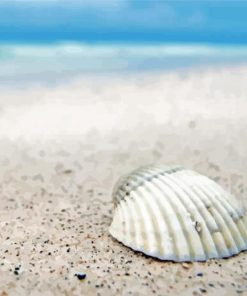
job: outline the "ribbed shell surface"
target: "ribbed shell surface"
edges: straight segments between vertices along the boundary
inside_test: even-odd
[[[178,167],[156,166],[142,167],[119,180],[113,192],[115,210],[113,220],[109,230],[112,236],[127,246],[133,249],[163,260],[184,261],[202,261],[212,258],[223,258],[231,256],[247,249],[247,219],[244,208],[239,205],[237,200],[212,180],[193,171]]]

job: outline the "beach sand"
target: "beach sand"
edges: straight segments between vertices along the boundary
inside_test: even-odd
[[[23,85],[17,82],[11,87],[1,87],[0,106],[0,221],[1,225],[0,246],[0,295],[221,295],[247,295],[247,253],[243,252],[233,258],[221,260],[212,260],[202,263],[185,264],[159,261],[128,249],[108,235],[108,227],[111,221],[113,208],[111,193],[117,178],[143,164],[178,164],[202,173],[212,178],[237,197],[243,205],[247,207],[247,88],[246,83],[247,67],[211,67],[169,72],[115,75],[82,76],[49,85],[35,82]],[[75,273],[86,273],[86,279],[78,280]]]

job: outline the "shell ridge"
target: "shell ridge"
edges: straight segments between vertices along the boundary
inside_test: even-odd
[[[126,219],[127,217],[125,209],[125,206],[122,201],[121,201],[119,205],[120,209],[121,209],[122,217],[122,222],[123,232],[124,236],[129,243],[129,223],[128,219]]]
[[[147,223],[148,219],[151,220],[152,220],[148,207],[147,208],[146,203],[145,201],[145,206],[142,202],[142,200],[135,190],[134,192],[133,190],[132,195],[134,198],[135,196],[135,201],[139,210],[141,217],[143,217],[144,224],[143,225],[143,234],[147,235],[146,236],[146,247],[144,244],[143,247],[145,249],[149,249],[150,246],[151,252],[155,252],[157,250],[157,246],[153,245],[156,240],[154,235],[153,226],[152,224]]]
[[[240,231],[246,242],[246,249],[247,247],[247,223],[245,226],[244,221],[244,217],[240,218],[237,222],[238,227]]]
[[[187,226],[187,224],[185,220],[184,219],[184,224],[186,231],[188,235],[188,239],[189,243],[191,256],[192,256],[197,260],[205,260],[206,258],[206,253],[204,249],[204,247],[201,241],[201,238],[198,233],[193,226],[192,230],[193,229],[191,232],[191,228]],[[188,209],[186,204],[178,193],[174,188],[169,182],[169,177],[167,176],[160,176],[159,180],[168,187],[170,191],[174,190],[174,195],[181,204],[186,213],[191,211],[188,210]],[[198,255],[198,246],[200,250]],[[198,259],[195,257],[199,255]],[[197,243],[196,245],[195,243],[195,239]]]
[[[224,204],[221,204],[215,197],[214,201],[217,208],[226,224],[227,224],[232,237],[239,250],[243,250],[246,246],[246,244],[243,238],[242,237],[240,232],[236,223],[232,217],[229,213],[225,207],[224,209]],[[211,196],[210,192],[218,197],[217,191],[216,193],[215,190],[211,190],[209,187],[205,188],[206,192],[205,193],[209,196]]]
[[[216,220],[225,242],[227,250],[232,254],[234,254],[239,251],[239,249],[231,232],[228,225],[225,220],[221,210],[220,210],[218,205],[217,203],[217,199],[211,199],[210,196],[206,190],[202,185],[203,184],[197,184],[192,188],[199,187],[202,193],[211,201],[214,206],[215,207],[210,207],[209,209]]]
[[[196,187],[199,187],[202,192],[203,196],[210,200],[212,204],[215,208],[210,207],[212,206],[208,207],[209,213],[211,210],[211,214],[213,214],[212,211],[217,211],[220,216],[220,218],[215,212],[214,215],[214,219],[216,216],[218,220],[217,224],[219,225],[221,218],[225,221],[224,222],[223,224],[221,220],[220,226],[221,224],[221,231],[224,227],[224,234],[223,234],[226,245],[228,245],[226,241],[226,240],[231,243],[232,247],[231,248],[231,252],[235,253],[242,249],[243,249],[243,243],[245,246],[245,243],[243,239],[242,239],[239,231],[235,224],[235,230],[238,234],[238,239],[236,236],[237,234],[234,235],[231,230],[234,226],[235,223],[233,219],[233,224],[227,219],[229,215],[225,215],[226,213],[229,214],[226,208],[219,202],[217,198],[213,199],[211,195],[219,197],[219,193],[209,189],[208,183],[210,183],[213,181],[208,178],[200,175],[196,175],[191,173],[190,175],[193,179],[193,183],[192,181],[189,185],[195,190]],[[240,245],[239,247],[238,242],[240,238]],[[206,198],[202,198],[203,201]],[[207,191],[210,190],[210,192]],[[193,184],[192,186],[191,183]]]
[[[115,213],[114,218],[109,229],[110,233],[116,238],[117,238],[118,240],[121,235],[122,232],[122,236],[124,236],[123,223],[122,225],[123,219],[121,209],[119,206],[116,210],[116,215]]]
[[[245,241],[245,246],[247,249],[247,229],[246,231],[247,225],[244,227],[243,227],[241,219],[245,216],[242,216],[245,214],[244,210],[242,211],[237,208],[237,206],[235,207],[226,199],[222,198],[221,194],[219,194],[219,197],[223,204],[228,208],[229,208],[230,217],[231,217],[233,221],[236,225],[241,235],[244,237]],[[224,192],[220,186],[214,187],[216,188],[220,188],[223,195]],[[226,196],[228,195],[226,191]]]
[[[226,241],[221,231],[221,226],[220,228],[218,220],[215,216],[210,209],[211,209],[212,205],[209,208],[208,206],[208,211],[214,220],[217,226],[218,231],[216,231],[212,234],[214,241],[215,239],[215,244],[217,248],[219,254],[221,254],[223,253],[222,257],[226,257],[231,255],[230,254],[228,248],[226,244]],[[205,195],[201,188],[196,188],[192,187],[192,188],[196,195],[197,193],[202,199],[202,201],[205,197]]]
[[[162,205],[162,203],[159,199],[159,203],[162,207],[165,215],[165,213],[169,213],[169,210],[172,214],[172,217],[177,217],[178,221],[175,222],[170,219],[168,214],[168,219],[166,219],[167,223],[168,226],[169,224],[169,229],[171,229],[171,236],[173,243],[177,259],[176,261],[181,261],[185,255],[186,253],[186,257],[190,257],[189,256],[190,251],[188,241],[186,237],[185,233],[181,225],[182,225],[180,218],[177,214],[171,201],[168,199],[167,201],[166,199],[166,204]],[[159,184],[154,183],[150,184],[162,193],[160,194],[164,194],[163,190],[162,189]],[[180,245],[184,245],[183,249],[183,253],[181,253],[180,249]],[[181,242],[182,239],[182,244]]]
[[[238,223],[237,223],[241,218],[241,216],[235,217],[234,218],[233,211],[237,209],[234,206],[230,205],[231,209],[232,208],[231,212],[227,212],[229,213],[228,219],[231,221],[231,225],[232,225],[234,229],[234,233],[235,231],[238,238],[239,241],[240,239],[240,243],[244,243],[246,245],[247,241],[246,243],[243,238],[244,237],[246,236],[244,234],[242,238],[242,233],[240,228],[238,227]],[[212,189],[209,188],[207,189],[214,193],[218,196],[220,195],[222,201],[222,199],[223,199],[221,195],[216,193],[215,191],[212,187]],[[222,203],[222,206],[225,206],[225,203]]]
[[[142,251],[142,249],[135,248],[135,245],[131,242],[130,237],[130,231],[131,227],[130,223],[129,223],[131,219],[128,219],[128,213],[126,216],[128,209],[126,209],[127,202],[125,205],[125,201],[121,200],[121,201],[117,207],[117,209],[119,209],[120,218],[122,229],[122,237],[121,234],[117,236],[118,240],[124,244],[124,245],[132,248],[138,251]],[[141,231],[141,233],[145,235],[145,231]],[[114,222],[113,220],[113,222],[112,225]]]
[[[181,226],[184,226],[187,224],[183,222],[183,217],[177,213],[176,209],[176,205],[174,205],[171,197],[170,199],[169,194],[167,195],[164,191],[162,187],[162,186],[156,184],[156,182],[161,174],[159,170],[155,176],[153,173],[153,170],[149,168],[142,168],[142,173],[148,181],[147,182],[152,186],[156,185],[159,190],[168,197],[167,200],[169,203],[170,207],[177,218],[179,221],[179,225],[178,223],[181,232],[181,236],[177,236],[177,231],[175,228],[174,231],[176,235],[173,237],[174,241],[174,245],[176,245],[178,260],[181,260],[180,256],[184,257],[186,253],[187,255],[185,256],[191,257],[192,247],[188,238],[186,235],[187,231]],[[187,246],[187,251],[185,248],[184,251],[183,249],[184,253],[179,255],[179,244],[180,246],[179,240],[181,240],[182,238],[184,242]],[[154,178],[148,180],[148,178],[149,174],[153,174]]]
[[[216,192],[220,193],[218,195],[218,196],[222,203],[224,203],[226,208],[227,208],[229,213],[234,213],[234,217],[235,215],[237,220],[242,214],[240,210],[238,208],[231,204],[231,202],[229,198],[229,193],[224,190],[224,189],[211,179],[205,176],[198,174],[197,176],[198,180],[202,181],[203,185],[205,183],[211,186],[206,186],[209,187],[215,188]],[[190,173],[192,172],[190,171],[189,171]],[[224,199],[223,197],[224,195]]]
[[[135,209],[135,204],[130,198],[126,198],[126,203],[129,209],[130,213],[130,222],[133,228],[134,237],[133,235],[134,241],[138,247],[143,245],[143,240],[141,235],[142,233],[142,227],[141,222],[140,224],[141,219],[139,219],[139,214],[136,208]]]
[[[162,228],[160,224],[164,221],[163,220],[163,219],[159,209],[153,201],[154,200],[150,200],[149,196],[150,192],[152,197],[153,197],[152,191],[146,186],[149,184],[144,184],[143,186],[139,187],[137,192],[142,195],[143,199],[145,202],[148,209],[150,213],[150,218],[151,216],[152,222],[154,227],[153,228],[154,230],[158,229],[160,231],[155,231],[155,236],[156,242],[159,252],[159,257],[165,256],[165,255],[162,251],[162,246],[161,237],[160,233],[162,232]],[[166,246],[166,251],[171,249],[170,248],[170,247]],[[160,221],[160,223],[159,222],[159,218],[161,218]],[[165,225],[161,225],[164,227],[165,227]]]
[[[211,191],[213,191],[217,195],[219,199],[225,207],[230,215],[236,220],[240,218],[241,214],[237,207],[231,204],[227,199],[227,194],[223,190],[219,191],[216,186],[210,186],[212,187]]]
[[[219,197],[222,201],[222,202],[226,203],[229,208],[230,211],[234,211],[236,213],[237,217],[236,219],[243,215],[245,211],[244,208],[241,211],[239,203],[236,199],[235,197],[225,190],[215,182],[213,180],[209,179],[210,180],[210,184],[212,187],[213,188],[220,193],[219,196]],[[224,197],[224,198],[221,197],[225,196]]]
[[[195,194],[198,195],[207,208],[209,213],[217,226],[217,231],[215,231],[212,235],[215,242],[216,247],[219,254],[223,253],[222,257],[226,257],[230,255],[229,251],[227,247],[225,239],[223,235],[220,230],[219,224],[216,218],[210,210],[210,207],[211,209],[213,203],[209,204],[205,201],[209,199],[208,198],[199,186],[195,187],[193,185],[195,181],[195,176],[196,178],[200,175],[191,171],[186,171],[181,173],[184,179],[186,178],[188,185]],[[190,183],[188,179],[189,176],[194,179],[191,185],[191,180]]]
[[[181,167],[175,166],[170,166],[163,168],[163,170],[156,166],[150,166],[149,169],[149,174],[150,174],[147,179],[146,172],[147,168],[143,167],[137,170],[132,171],[129,176],[126,176],[122,177],[113,191],[113,195],[116,197],[116,193],[121,191],[121,195],[119,193],[120,199],[124,198],[127,193],[135,189],[136,189],[143,184],[143,179],[149,180],[150,181],[154,178],[155,178],[157,174],[162,173],[164,172],[169,174],[173,173],[182,169]],[[135,179],[136,183],[131,181],[133,180],[130,179]],[[118,198],[115,199],[119,202]],[[128,189],[125,187],[129,187]]]
[[[153,186],[155,185],[150,182],[146,182],[145,185],[146,190],[150,190],[148,191],[150,192],[154,191],[154,194],[152,196],[155,200],[158,205],[162,210],[159,210],[160,214],[159,214],[162,218],[163,222],[163,226],[164,228],[167,232],[169,237],[171,238],[172,236],[172,228],[169,219],[166,218],[166,213],[164,212],[167,212],[166,208],[164,207],[160,201],[160,195],[161,193],[158,188],[156,188]],[[169,259],[173,260],[177,259],[177,255],[178,253],[176,243],[174,240],[172,243],[173,247],[175,250],[176,258],[173,258],[171,250],[172,249],[170,245],[168,252],[169,256]]]
[[[216,245],[211,235],[211,232],[209,227],[207,223],[207,217],[204,213],[208,214],[208,212],[206,208],[206,205],[202,202],[198,198],[191,189],[186,186],[187,185],[182,178],[179,178],[180,187],[181,189],[191,201],[195,207],[196,213],[194,214],[189,210],[194,219],[194,221],[199,221],[200,225],[204,225],[204,230],[203,228],[201,234],[202,232],[201,238],[204,251],[208,258],[214,258],[218,256],[218,252],[216,246]],[[170,176],[169,178],[178,186],[179,186],[178,182],[176,181],[174,177]],[[202,212],[198,207],[197,203],[203,207],[203,208]]]
[[[132,191],[130,196],[133,198],[133,207],[135,210],[137,214],[137,216],[136,217],[140,219],[139,228],[140,226],[140,234],[139,236],[140,240],[140,244],[137,250],[146,253],[144,250],[148,248],[148,236],[145,230],[146,230],[146,220],[141,218],[143,218],[142,212],[140,209],[139,205],[139,201],[136,202],[136,197],[135,199],[136,192],[134,191]],[[129,197],[128,200],[130,199]]]
[[[181,230],[181,238],[179,235],[179,238],[176,244],[178,245],[179,243],[179,239],[182,239],[182,236],[185,241],[187,246],[187,250],[185,249],[182,251],[190,257],[192,257],[192,250],[191,243],[186,235],[186,234],[188,231],[187,227],[186,226],[186,221],[184,221],[184,217],[177,213],[177,208],[173,201],[174,194],[171,194],[172,197],[169,196],[164,190],[163,186],[164,186],[163,182],[161,182],[161,180],[157,178],[155,181],[156,185],[159,187],[163,194],[167,197],[167,201],[168,201],[173,211],[179,222],[179,223]],[[180,202],[180,207],[183,208],[181,204]],[[175,234],[177,230],[175,228]],[[179,251],[179,245],[177,248],[178,248]],[[185,230],[184,228],[185,225]],[[167,186],[166,187],[167,189]]]
[[[236,222],[233,218],[232,216],[227,210],[224,203],[220,203],[215,197],[214,201],[224,220],[228,226],[231,233],[235,241],[236,241],[240,244],[237,246],[241,248],[245,247],[245,243],[240,231],[239,230]],[[217,193],[214,189],[208,188],[210,187],[205,188],[205,184],[204,187],[206,191],[205,193],[209,196],[213,195],[217,197],[219,196],[218,191]]]
[[[148,196],[148,192],[145,191],[144,186],[140,186],[142,187],[139,187],[136,193],[139,193],[142,197],[142,199],[145,203],[146,208],[149,213],[149,218],[152,223],[153,227],[153,233],[154,243],[155,247],[159,253],[158,257],[159,256],[161,256],[160,250],[162,250],[160,239],[160,235],[158,231],[155,231],[156,227],[160,229],[159,224],[157,220],[157,216],[154,210],[153,209],[153,205],[150,201]]]
[[[173,221],[169,221],[169,219],[167,219],[167,224],[170,230],[171,231],[169,232],[174,234],[174,236],[170,235],[173,239],[173,243],[175,250],[175,251],[177,258],[178,262],[179,260],[179,247],[180,243],[179,240],[181,240],[183,241],[183,245],[186,244],[187,246],[186,248],[189,250],[187,241],[182,229],[181,224],[177,222],[171,223]],[[165,199],[162,200],[164,204],[162,205],[161,201],[159,200],[157,196],[155,196],[156,200],[158,201],[162,208],[164,212],[164,214],[170,211],[171,214],[172,212],[172,216],[177,216],[176,211],[175,211],[173,206],[169,200],[165,200]],[[160,193],[163,194],[163,192],[161,188],[152,182],[148,182],[150,183],[149,185],[154,187],[155,189],[154,185],[156,185],[157,191],[158,189]],[[181,235],[179,234],[178,236],[178,228],[180,229]],[[172,224],[176,223],[175,224],[175,225]],[[177,224],[177,229],[176,227]]]
[[[206,199],[205,200],[205,195],[202,195],[198,194],[191,184],[191,182],[192,181],[188,180],[188,175],[187,175],[183,172],[182,174],[182,172],[178,175],[179,181],[183,182],[187,188],[192,194],[196,199],[196,202],[202,203],[204,211],[203,211],[206,216],[206,224],[207,222],[211,233],[219,231],[218,225],[217,224],[214,218],[208,209],[208,208],[212,206],[212,202],[208,203]],[[196,175],[191,176],[194,178],[195,176]],[[200,195],[200,199],[199,197]]]

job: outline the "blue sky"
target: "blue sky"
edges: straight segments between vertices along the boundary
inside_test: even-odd
[[[177,1],[143,0],[46,0],[0,0],[0,42],[45,42],[68,41],[99,42],[115,42],[146,43],[160,42],[179,43],[183,42],[229,44],[247,44],[247,1],[226,1],[220,0],[204,1],[200,0],[194,1],[181,0]]]

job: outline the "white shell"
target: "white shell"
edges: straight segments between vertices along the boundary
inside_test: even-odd
[[[244,209],[237,203],[236,199],[224,190],[212,180],[195,172],[178,167],[150,166],[136,170],[118,182],[113,193],[114,202],[116,207],[112,223],[109,230],[111,235],[125,245],[133,249],[163,260],[184,261],[202,261],[212,258],[223,258],[231,256],[247,249],[247,219]]]

